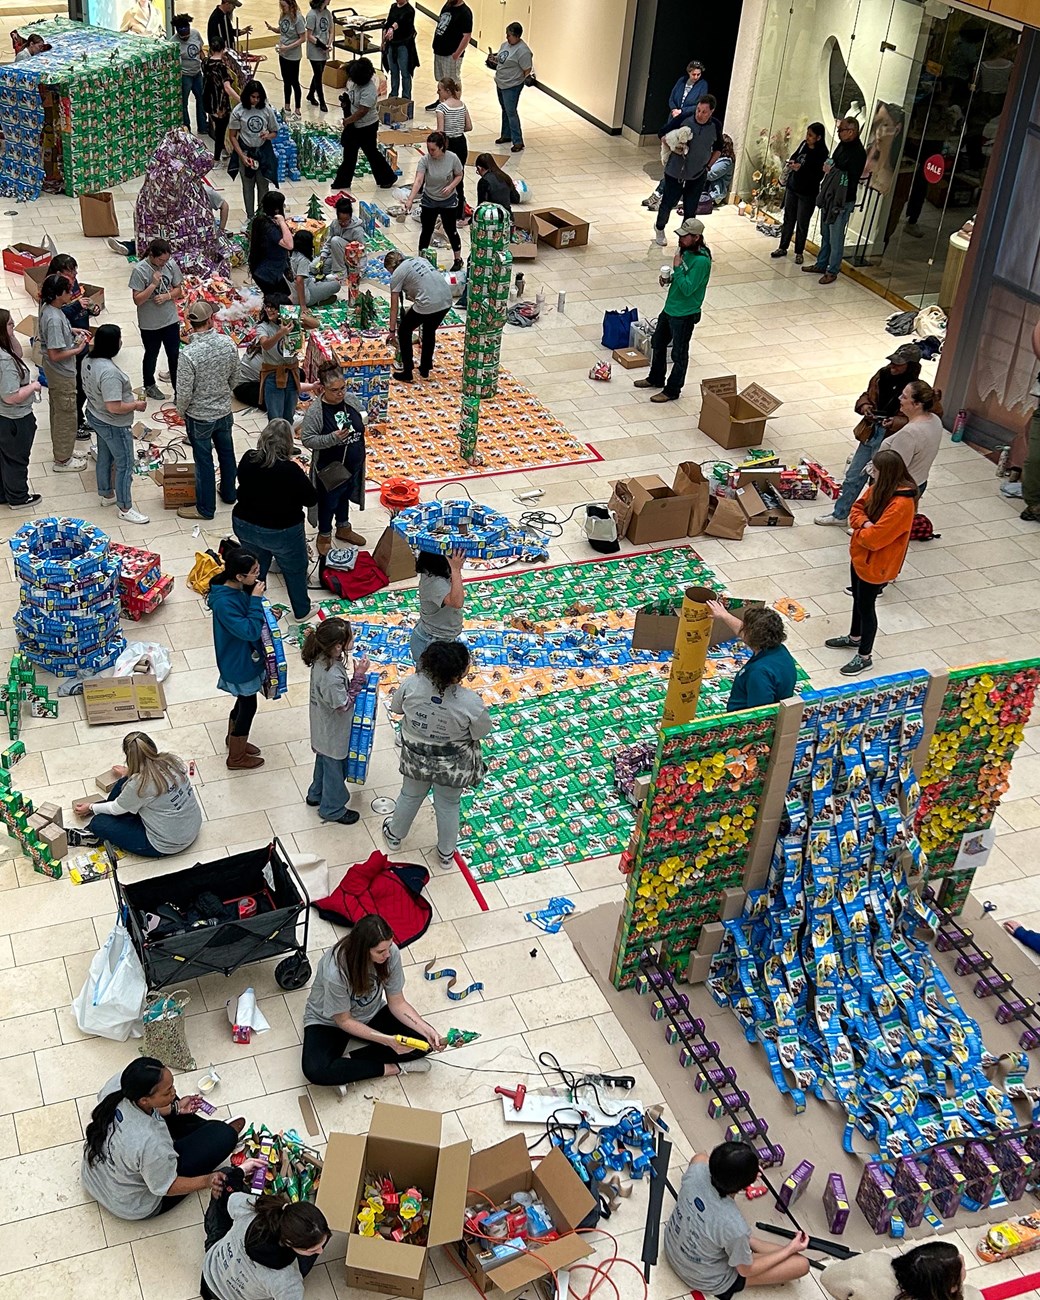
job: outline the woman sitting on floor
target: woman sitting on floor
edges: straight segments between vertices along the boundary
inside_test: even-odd
[[[284,1195],[262,1195],[255,1199],[244,1193],[245,1180],[233,1169],[227,1175],[223,1199],[213,1198],[206,1218],[207,1246],[199,1292],[204,1300],[304,1300],[303,1281],[319,1259],[332,1234],[324,1215],[313,1203],[290,1203]]]
[[[152,858],[177,854],[189,848],[197,838],[202,824],[202,811],[183,760],[173,754],[159,751],[149,736],[136,730],[124,736],[123,750],[127,765],[112,768],[119,778],[106,801],[86,799],[74,800],[73,809],[78,817],[91,817],[84,831],[73,828],[68,831],[69,844],[92,846],[106,841],[130,853]]]
[[[397,1042],[395,1034],[425,1040],[433,1051],[441,1051],[445,1044],[433,1028],[425,1022],[403,996],[404,975],[399,948],[393,941],[393,931],[382,917],[370,914],[360,919],[346,936],[321,957],[305,1008],[302,1072],[311,1083],[335,1086],[345,1096],[347,1083],[405,1073],[426,1073],[431,1066],[424,1053]],[[348,1051],[352,1039],[362,1041],[354,1050]]]
[[[897,1256],[879,1248],[830,1264],[819,1277],[821,1287],[837,1300],[982,1300],[981,1293],[976,1287],[965,1283],[966,1267],[958,1246],[948,1239],[923,1243]]]

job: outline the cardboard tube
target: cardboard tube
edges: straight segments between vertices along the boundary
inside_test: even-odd
[[[680,614],[672,667],[663,711],[662,724],[667,727],[682,725],[695,719],[701,684],[703,680],[713,621],[706,602],[717,597],[715,592],[705,587],[688,587],[685,592]]]

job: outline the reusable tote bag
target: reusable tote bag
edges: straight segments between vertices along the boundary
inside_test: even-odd
[[[611,349],[625,348],[629,346],[630,328],[638,319],[638,309],[627,307],[621,310],[609,310],[605,312],[603,317],[602,346]]]
[[[92,961],[85,984],[71,1006],[80,1031],[120,1041],[141,1036],[140,1022],[147,997],[147,984],[143,969],[125,926],[119,921],[113,927],[105,943]]]

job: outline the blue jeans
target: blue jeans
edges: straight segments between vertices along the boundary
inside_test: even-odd
[[[317,523],[318,533],[326,536],[332,533],[333,521],[339,527],[350,527],[350,499],[348,495],[350,483],[346,482],[329,492],[318,480],[317,487]]]
[[[860,495],[867,483],[867,469],[876,453],[883,443],[885,430],[879,429],[867,442],[859,443],[846,472],[839,497],[835,500],[832,512],[837,519],[847,520],[853,503]]]
[[[339,759],[316,753],[312,779],[306,798],[311,803],[317,802],[319,815],[324,821],[334,821],[341,817],[346,809],[350,798],[345,786],[347,758]],[[349,722],[344,717],[344,725],[349,727]]]
[[[294,616],[301,620],[310,613],[310,600],[307,587],[308,560],[304,527],[302,522],[290,528],[273,529],[259,526],[233,515],[232,521],[235,534],[244,549],[254,554],[259,562],[261,580],[266,581],[271,562],[276,559],[285,582]]]
[[[523,88],[522,84],[514,87],[504,88],[496,87],[497,96],[502,110],[500,137],[509,138],[514,146],[523,145],[523,138],[522,127],[518,112],[518,102]]]
[[[196,104],[196,117],[197,129],[200,134],[206,133],[208,129],[203,94],[203,77],[201,71],[193,76],[189,76],[182,73],[181,82],[182,114],[184,127],[190,127],[190,123],[188,107],[190,96],[194,96]]]
[[[728,195],[733,174],[733,161],[725,157],[720,157],[713,166],[708,169],[706,176],[707,191],[715,203],[722,203]]]
[[[237,498],[236,487],[237,468],[233,439],[233,417],[230,413],[215,420],[198,420],[189,415],[185,417],[188,436],[192,447],[195,465],[196,507],[200,515],[207,519],[214,518],[216,507],[216,485],[213,461],[214,448],[217,455],[220,474],[220,497],[227,504],[234,504]]]
[[[115,465],[115,494],[118,507],[122,512],[132,508],[132,488],[134,455],[131,428],[111,425],[100,419],[92,412],[88,412],[88,418],[97,435],[96,481],[99,494],[108,498],[112,490],[112,469]]]
[[[295,383],[288,379],[284,387],[279,389],[275,374],[269,374],[265,381],[264,398],[267,415],[269,420],[280,418],[292,423],[298,402],[298,390]]]
[[[412,93],[412,74],[410,70],[410,52],[408,46],[403,44],[397,45],[390,44],[387,49],[387,56],[390,75],[391,96],[396,97],[400,96],[406,99],[411,99]]]
[[[113,814],[103,813],[94,815],[85,828],[103,841],[107,841],[119,848],[136,855],[155,858],[162,856],[152,845],[148,838],[142,819],[138,814]],[[127,778],[121,778],[114,786],[104,802],[114,801],[122,790]]]
[[[681,395],[688,367],[690,345],[694,329],[702,316],[699,312],[686,316],[673,316],[663,311],[659,315],[651,342],[651,365],[647,377],[649,385],[662,388],[670,397],[677,398]],[[667,380],[665,374],[670,344],[672,368]]]
[[[839,272],[844,251],[845,233],[852,212],[854,208],[854,203],[847,203],[842,209],[835,221],[830,223],[821,223],[820,249],[815,264],[816,269],[835,275]]]
[[[428,646],[434,642],[435,638],[429,636],[417,626],[411,631],[410,642],[410,651],[413,663],[417,666],[422,655]]]

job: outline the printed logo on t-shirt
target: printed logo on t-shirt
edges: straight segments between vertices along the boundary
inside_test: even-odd
[[[439,17],[435,31],[435,35],[439,36],[446,32],[451,22],[451,10],[449,6],[448,8],[443,9]]]
[[[184,48],[184,56],[190,60],[198,59],[201,53],[202,45],[194,41],[189,41]]]
[[[329,38],[331,31],[331,18],[327,13],[323,12],[318,15],[316,34],[319,40],[328,45]]]
[[[267,124],[266,117],[260,114],[252,113],[246,119],[246,127],[250,133],[259,135],[264,132]]]

